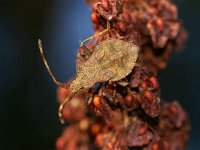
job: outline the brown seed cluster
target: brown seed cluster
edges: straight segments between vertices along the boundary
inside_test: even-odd
[[[94,1],[90,1],[91,7],[94,9],[91,15],[91,19],[94,25],[95,30],[98,32],[105,28],[105,20],[111,18],[111,26],[113,30],[110,33],[112,37],[119,38],[129,42],[133,43],[142,47],[143,53],[143,59],[149,63],[153,64],[157,69],[163,69],[167,64],[170,55],[174,49],[180,49],[184,44],[187,38],[187,34],[184,29],[181,23],[178,19],[177,9],[174,3],[170,0],[123,0],[118,1],[112,0],[105,0],[99,1],[92,0]],[[116,10],[115,11],[111,11],[110,7]],[[106,10],[105,7],[105,2],[106,4]]]
[[[164,69],[173,50],[181,48],[185,41],[187,34],[181,24],[177,17],[177,9],[172,0],[87,0],[88,4],[92,7],[91,20],[93,23],[96,34],[105,29],[107,20],[111,23],[109,33],[97,38],[96,42],[92,42],[87,45],[90,53],[94,53],[96,45],[95,44],[106,40],[109,38],[126,41],[141,48],[137,61],[130,74],[119,80],[115,81],[107,81],[98,83],[87,90],[81,90],[72,98],[71,102],[67,103],[63,110],[63,117],[70,125],[57,140],[56,144],[57,150],[63,150],[67,149],[74,150],[78,149],[83,150],[93,149],[110,150],[171,150],[184,149],[188,139],[188,135],[190,128],[189,120],[187,114],[181,107],[178,102],[173,102],[169,103],[161,100],[160,95],[160,89],[158,79],[158,73],[160,69]],[[58,100],[60,104],[71,94],[69,89],[58,88]],[[80,48],[80,53],[86,61],[91,57],[85,53]],[[77,66],[81,65],[81,60],[77,59]]]
[[[144,150],[171,150],[184,149],[188,139],[188,133],[190,129],[188,118],[186,113],[181,107],[178,102],[166,103],[168,102],[162,102],[159,116],[155,118],[152,118],[143,112],[142,108],[137,110],[128,112],[127,110],[116,109],[112,113],[112,118],[107,119],[100,117],[97,119],[95,114],[90,112],[83,113],[81,109],[77,109],[77,105],[84,105],[85,95],[85,90],[77,94],[76,100],[77,98],[80,102],[76,104],[71,103],[67,103],[63,111],[66,121],[70,122],[70,126],[64,130],[62,135],[58,138],[56,144],[57,150],[61,150],[70,149],[74,150],[78,149],[85,150],[91,149],[114,150],[129,150],[133,149]],[[64,89],[66,92],[62,100],[58,98],[61,103],[69,94],[66,89],[59,88],[58,93],[60,96],[63,92]],[[94,105],[98,107],[101,106],[100,97],[96,96],[95,98]],[[75,114],[65,113],[69,111],[78,113],[83,115],[78,116]]]

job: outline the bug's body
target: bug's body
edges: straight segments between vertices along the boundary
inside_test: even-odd
[[[92,87],[95,83],[99,82],[112,81],[117,81],[124,78],[125,77],[129,74],[130,74],[134,66],[138,56],[139,49],[140,48],[135,45],[131,43],[122,40],[112,39],[108,39],[106,40],[101,42],[96,46],[94,51],[93,53],[87,61],[80,66],[77,66],[77,77],[70,85],[70,89],[72,93],[77,91],[81,89],[82,88],[88,88]]]
[[[139,50],[139,47],[131,43],[122,40],[114,39],[110,38],[103,41],[98,44],[95,48],[93,53],[92,54],[88,53],[90,55],[89,59],[82,64],[80,65],[77,64],[77,76],[76,78],[70,85],[57,81],[50,69],[44,55],[41,40],[38,40],[38,44],[42,58],[47,69],[52,78],[57,85],[64,88],[70,88],[72,94],[60,105],[59,109],[58,114],[61,120],[61,122],[65,122],[62,118],[62,110],[67,101],[71,100],[75,94],[77,92],[82,88],[88,88],[92,87],[95,83],[101,82],[114,81],[118,81],[124,78],[131,73],[137,59]],[[97,36],[99,36],[107,32],[109,32],[108,31],[110,27],[109,22],[107,25],[107,29],[91,37],[90,37],[82,42],[80,47],[83,48],[86,52],[90,52],[83,44],[88,41]],[[80,58],[84,60],[81,56]],[[76,55],[79,56],[81,55]]]

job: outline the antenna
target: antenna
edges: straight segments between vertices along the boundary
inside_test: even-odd
[[[45,66],[48,72],[57,86],[65,88],[69,88],[69,84],[59,82],[55,77],[50,68],[48,64],[44,55],[44,53],[42,45],[42,42],[39,38],[38,43],[38,45],[40,52],[42,58]]]

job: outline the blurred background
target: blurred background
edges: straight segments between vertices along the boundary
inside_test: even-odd
[[[30,0],[26,1],[22,0],[15,1],[9,0],[0,0],[0,150],[51,150],[55,149],[55,141],[65,127],[60,124],[57,114],[58,105],[56,101],[56,87],[47,72],[40,57],[37,45],[37,40],[41,38],[44,46],[45,54],[52,69],[58,79],[64,82],[75,74],[75,55],[81,41],[94,33],[90,21],[90,8],[85,4],[84,0],[75,0],[71,1],[63,0]],[[200,89],[200,49],[199,40],[200,14],[199,10],[200,0],[174,0],[179,9],[179,16],[189,33],[189,38],[184,50],[180,53],[174,53],[166,69],[161,73],[160,78],[161,94],[164,99],[169,100],[179,100],[184,109],[188,111],[192,125],[192,129],[187,149],[190,150],[200,150],[200,107],[199,91]]]

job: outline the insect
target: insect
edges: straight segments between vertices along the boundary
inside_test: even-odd
[[[77,64],[76,69],[77,67],[77,75],[75,80],[73,80],[71,84],[65,84],[58,81],[57,81],[49,67],[43,52],[42,44],[41,40],[38,40],[38,44],[42,58],[47,69],[52,78],[57,85],[57,86],[70,89],[72,94],[68,96],[68,97],[60,106],[58,112],[58,114],[62,123],[63,123],[62,112],[64,106],[68,101],[72,99],[75,94],[81,89],[84,88],[88,88],[92,87],[95,83],[98,83],[110,81],[118,81],[124,78],[131,73],[137,59],[139,50],[139,47],[131,43],[121,40],[109,38],[101,42],[94,48],[94,51],[91,55],[91,53],[84,44],[86,42],[97,36],[101,35],[109,31],[110,27],[108,23],[107,28],[107,29],[83,41],[80,46],[83,50],[83,51],[89,55],[90,55],[89,59],[84,62],[80,65],[81,64]],[[77,55],[79,56],[79,52]]]

